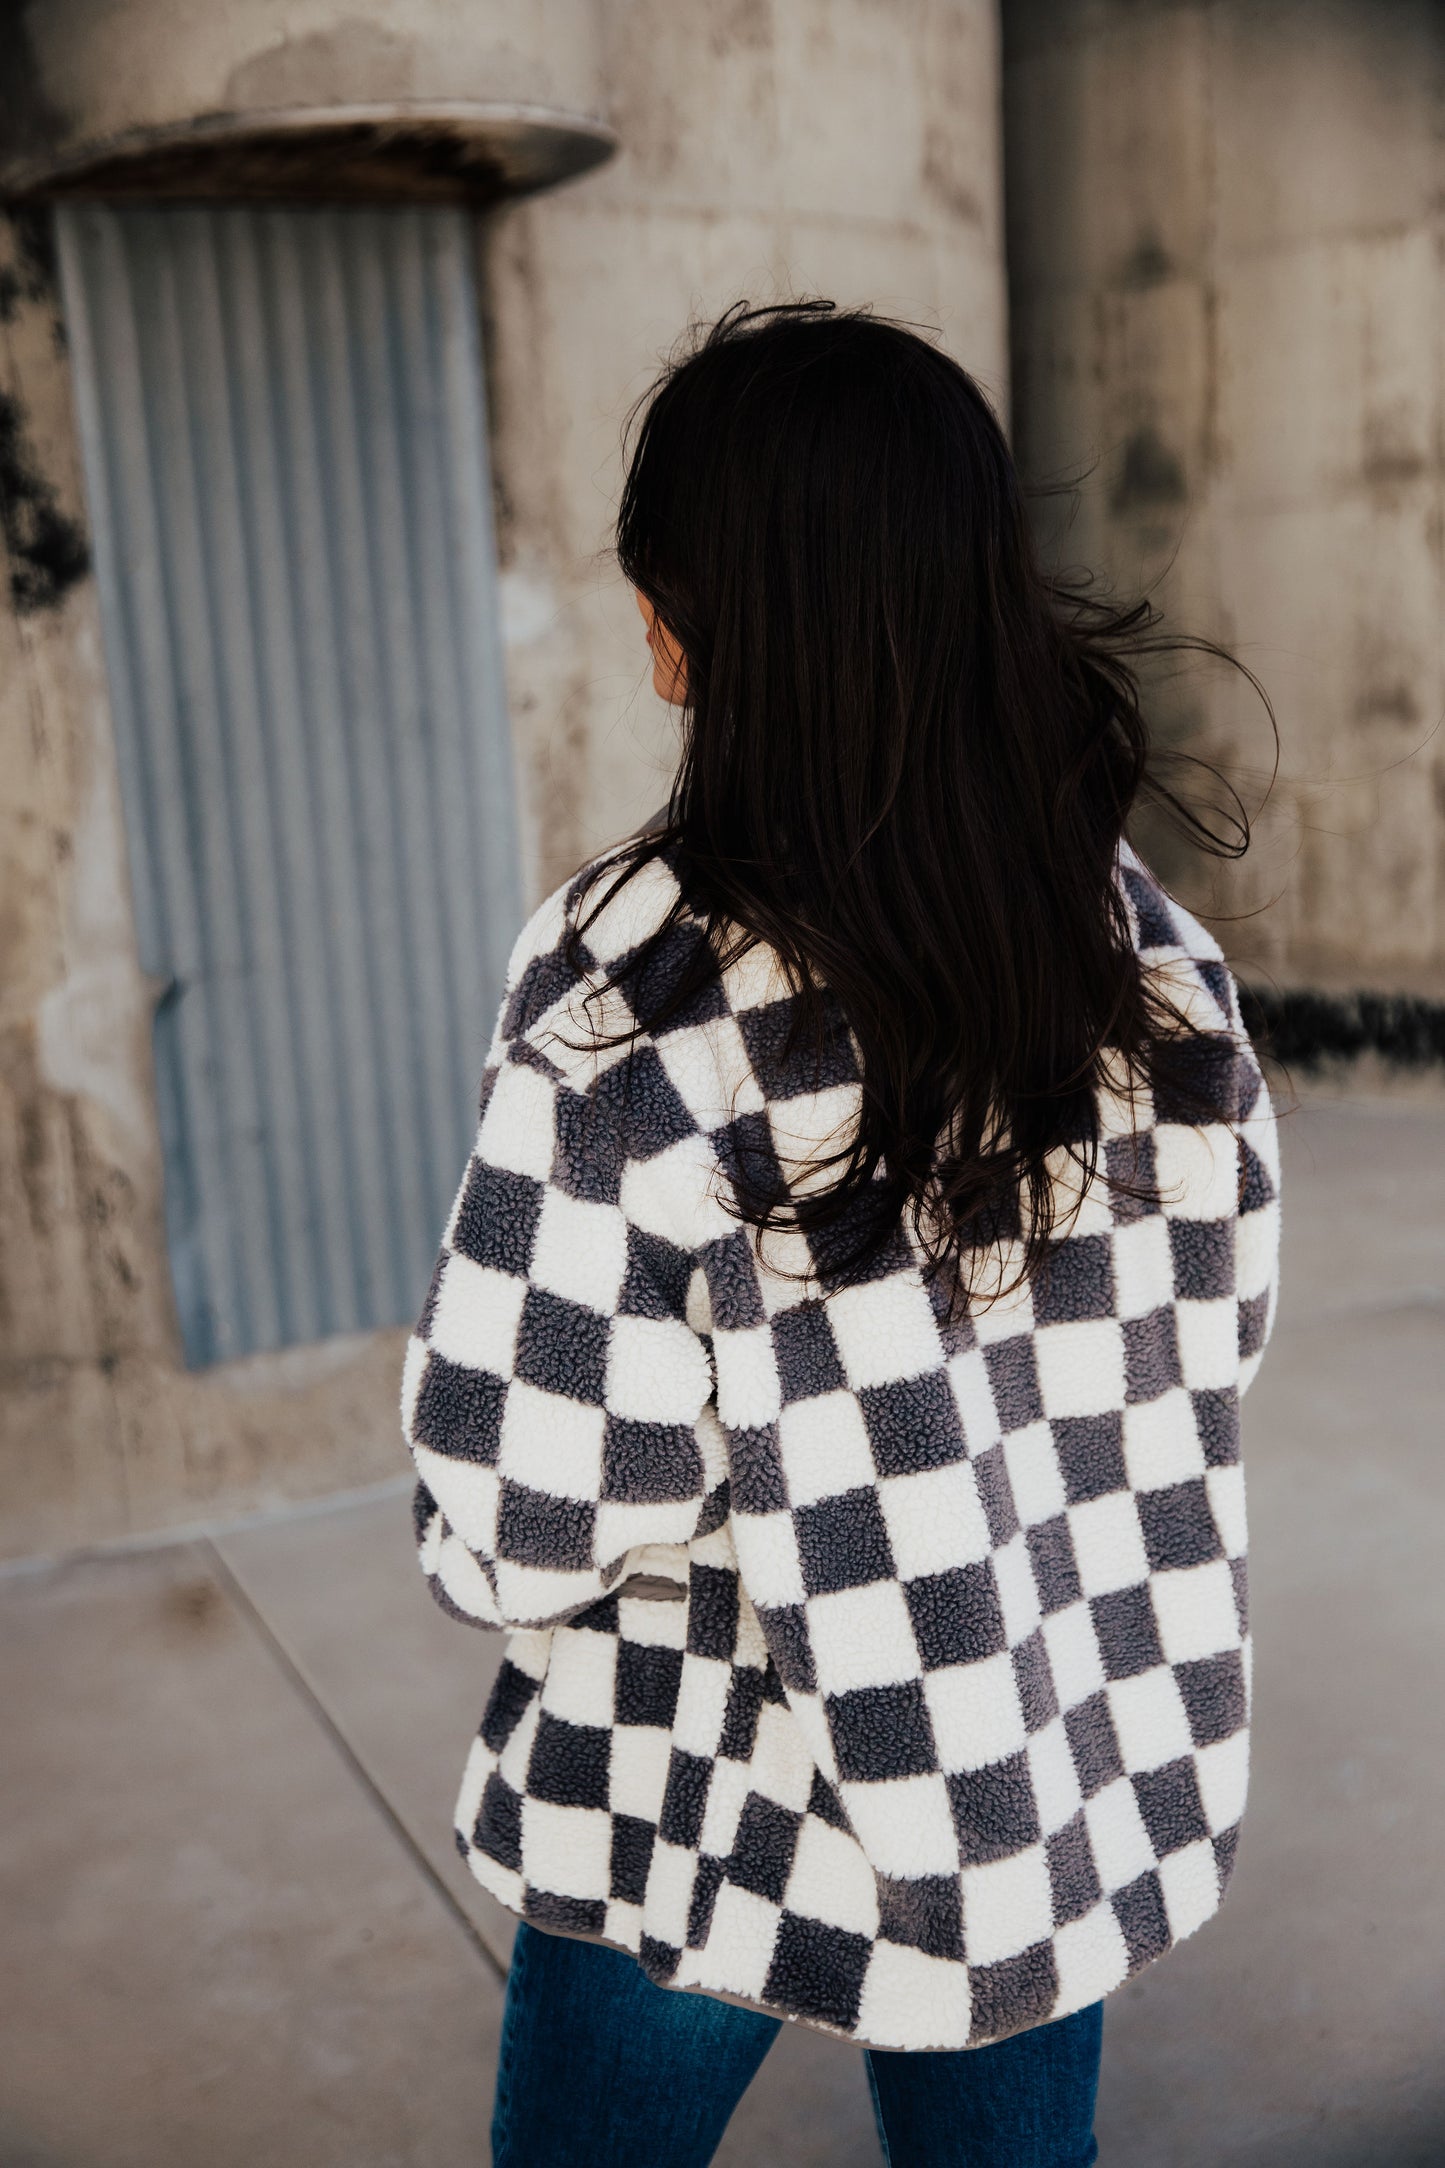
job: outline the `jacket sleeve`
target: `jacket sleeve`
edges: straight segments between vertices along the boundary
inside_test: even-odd
[[[1236,1240],[1236,1292],[1239,1334],[1239,1389],[1242,1394],[1253,1381],[1274,1325],[1278,1295],[1280,1227],[1280,1164],[1277,1126],[1264,1079],[1251,1052],[1240,1064],[1241,1086],[1236,1135],[1239,1164],[1239,1207]]]
[[[403,1382],[403,1424],[418,1474],[417,1523],[421,1561],[442,1606],[480,1625],[547,1627],[593,1604],[631,1573],[655,1567],[657,1546],[683,1546],[726,1515],[725,1464],[704,1308],[689,1321],[689,1299],[705,1304],[702,1277],[670,1214],[700,1168],[705,1139],[689,1129],[653,1051],[579,1057],[573,1034],[532,1030],[494,1043],[477,1139],[446,1232],[426,1307],[408,1349]]]

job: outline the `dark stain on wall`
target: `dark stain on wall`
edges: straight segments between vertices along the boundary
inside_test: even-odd
[[[924,131],[921,177],[925,191],[950,217],[979,228],[984,225],[984,213],[977,196],[958,170],[960,159],[954,128],[939,122],[930,122]]]
[[[7,159],[21,158],[40,151],[61,136],[67,118],[46,96],[27,18],[45,4],[45,0],[0,0],[0,144]]]
[[[1375,722],[1415,725],[1420,722],[1420,710],[1413,688],[1403,680],[1368,686],[1357,695],[1353,712],[1356,724],[1367,724]]]
[[[81,526],[61,509],[53,485],[39,469],[24,426],[24,413],[16,399],[0,392],[0,530],[8,563],[9,587],[15,607],[21,615],[57,607],[69,590],[91,569],[88,541]]]
[[[1174,265],[1159,236],[1150,229],[1141,234],[1123,267],[1123,284],[1133,290],[1146,290],[1165,282],[1173,275]]]
[[[1389,492],[1414,482],[1426,471],[1427,461],[1423,452],[1389,417],[1367,417],[1364,428],[1363,477],[1368,487]]]
[[[16,205],[3,214],[12,234],[11,262],[0,263],[0,324],[11,322],[23,304],[38,304],[50,300],[57,289],[58,277],[53,220],[47,207]]]
[[[1372,1052],[1394,1066],[1413,1069],[1445,1064],[1445,1004],[1411,996],[1361,992],[1339,995],[1304,989],[1279,990],[1257,985],[1240,987],[1245,1024],[1262,1049],[1280,1063],[1311,1072],[1331,1060],[1347,1060]]]
[[[1183,465],[1152,426],[1145,426],[1134,431],[1125,444],[1122,463],[1111,494],[1111,509],[1117,513],[1184,503],[1188,492]]]

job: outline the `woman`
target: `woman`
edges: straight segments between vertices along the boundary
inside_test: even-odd
[[[1149,622],[1067,598],[1037,568],[1006,443],[979,389],[939,350],[898,326],[814,304],[729,314],[654,386],[629,464],[617,544],[647,624],[657,689],[680,710],[682,759],[666,818],[584,870],[521,934],[483,1085],[481,1126],[405,1373],[423,1566],[444,1606],[511,1635],[458,1803],[458,1844],[482,1884],[521,1917],[503,2032],[493,2144],[498,2168],[705,2163],[784,2018],[864,2044],[885,2153],[895,2167],[1080,2168],[1089,2160],[1102,1996],[1217,1909],[1246,1792],[1248,1678],[1237,1408],[1271,1325],[1278,1230],[1273,1119],[1220,951],[1123,842],[1130,807],[1151,783],[1129,651]]]

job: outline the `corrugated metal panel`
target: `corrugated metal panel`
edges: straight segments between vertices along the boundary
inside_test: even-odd
[[[82,205],[58,214],[142,964],[167,985],[154,1033],[170,1252],[188,1360],[200,1363],[414,1317],[473,1129],[477,1077],[519,904],[470,220],[454,210],[116,209]]]

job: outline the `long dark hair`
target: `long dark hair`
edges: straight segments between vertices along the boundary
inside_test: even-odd
[[[862,1057],[860,1123],[805,1185],[792,1190],[767,1151],[730,1166],[741,1218],[757,1228],[799,1227],[847,1270],[866,1264],[910,1218],[928,1263],[966,1291],[972,1255],[1006,1234],[1021,1240],[1021,1272],[1035,1272],[1055,1231],[1059,1149],[1095,1172],[1095,1090],[1120,1076],[1170,1088],[1206,1119],[1228,1113],[1227,1066],[1138,966],[1116,873],[1121,834],[1141,792],[1166,805],[1202,846],[1234,856],[1247,841],[1247,821],[1222,834],[1151,775],[1135,665],[1139,647],[1163,645],[1148,605],[1121,610],[1046,576],[1036,558],[1014,462],[986,397],[963,369],[912,329],[859,312],[811,302],[729,312],[669,363],[639,408],[616,533],[619,563],[680,646],[687,670],[681,760],[665,822],[629,844],[597,879],[596,908],[660,853],[679,871],[685,901],[615,976],[645,1031],[682,1009],[712,971],[756,941],[774,950],[797,996],[791,1051],[820,1060],[842,1024]],[[687,969],[656,969],[687,910],[708,928]]]

